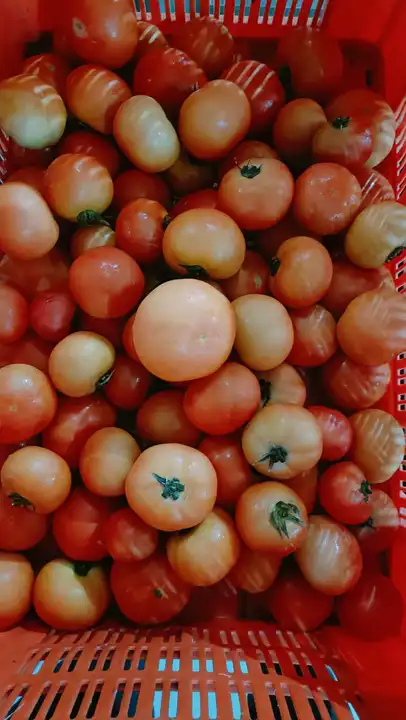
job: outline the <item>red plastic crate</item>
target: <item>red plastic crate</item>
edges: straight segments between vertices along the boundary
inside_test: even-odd
[[[74,634],[61,633],[30,623],[0,635],[0,720],[72,720],[121,718],[200,720],[348,720],[355,718],[378,720],[401,720],[406,717],[406,618],[403,637],[380,643],[363,643],[332,626],[311,635],[279,631],[275,625],[252,621],[217,621],[190,627],[135,629],[111,623],[95,630]],[[138,0],[137,17],[157,23],[167,34],[177,24],[197,15],[213,15],[224,21],[234,35],[264,40],[277,38],[293,25],[322,26],[342,41],[351,70],[352,84],[364,83],[367,75],[374,89],[382,93],[397,112],[397,135],[395,148],[382,169],[394,186],[398,200],[406,202],[406,126],[406,54],[403,47],[406,30],[406,0],[199,0]],[[54,28],[63,9],[55,0],[0,0],[0,78],[19,71],[25,43],[37,39],[40,33]],[[402,528],[390,558],[390,575],[406,600],[406,460],[390,482],[391,494],[400,511]],[[406,351],[394,361],[392,386],[380,406],[392,413],[406,429]],[[390,263],[398,292],[406,292],[406,255]],[[7,146],[0,135],[0,174],[5,171]]]

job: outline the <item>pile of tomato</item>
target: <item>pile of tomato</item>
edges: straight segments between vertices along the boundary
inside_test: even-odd
[[[21,74],[0,82],[0,124],[5,137],[8,178],[0,187],[0,457],[0,629],[7,629],[33,609],[41,620],[58,629],[81,629],[93,626],[113,607],[134,623],[147,624],[256,616],[275,620],[281,628],[313,630],[328,619],[365,638],[379,639],[398,632],[403,614],[402,596],[387,575],[387,554],[399,530],[399,514],[386,485],[404,458],[404,433],[397,420],[379,405],[391,384],[391,361],[406,345],[406,300],[396,292],[387,263],[404,248],[406,213],[383,174],[376,169],[391,152],[395,137],[394,113],[381,96],[367,87],[352,87],[352,73],[338,41],[317,29],[294,28],[279,41],[256,46],[234,38],[218,20],[202,16],[178,27],[169,38],[149,22],[137,22],[131,0],[71,0],[53,36],[51,49],[26,59]]]

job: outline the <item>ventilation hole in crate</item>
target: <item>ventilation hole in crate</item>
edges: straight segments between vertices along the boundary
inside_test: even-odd
[[[88,683],[81,686],[79,691],[77,695],[71,712],[69,716],[70,720],[73,720],[78,717],[80,709],[82,705],[86,692],[88,688]]]
[[[137,682],[138,683],[134,683],[129,702],[128,711],[128,718],[134,718],[136,715],[139,698],[140,693],[141,683]]]
[[[23,701],[24,698],[28,690],[28,686],[21,688],[21,690],[19,696],[15,699],[7,712],[5,716],[5,720],[11,720],[14,716]]]
[[[249,716],[249,720],[258,720],[259,716],[258,715],[254,694],[252,692],[248,692],[246,696],[246,699],[248,708]],[[244,717],[242,714],[242,718]]]
[[[37,717],[50,691],[50,683],[44,687],[33,709],[28,718],[28,720],[35,720]]]
[[[281,712],[277,698],[275,694],[270,694],[269,697],[273,713],[274,719],[275,720],[283,720]]]
[[[98,683],[92,695],[89,703],[88,710],[86,716],[86,720],[90,720],[96,716],[96,711],[97,707],[103,688],[103,683]]]
[[[192,720],[200,720],[201,716],[201,700],[200,683],[197,681],[192,681]]]
[[[192,671],[195,672],[199,672],[200,670],[200,662],[199,653],[198,649],[193,649],[192,654]]]
[[[373,71],[371,68],[366,68],[365,71],[365,78],[366,86],[369,88],[373,88],[374,84],[374,80]]]
[[[107,656],[104,662],[102,667],[102,671],[106,671],[110,668],[112,660],[116,651],[116,647],[109,649]]]
[[[264,631],[260,630],[258,634],[262,642],[266,647],[270,647],[270,642],[268,637]]]
[[[180,651],[176,648],[173,653],[172,663],[171,668],[173,672],[179,672],[180,668]]]
[[[270,654],[275,671],[278,675],[282,675],[282,670],[280,665],[279,660],[275,652],[270,650]]]
[[[32,675],[38,675],[41,670],[43,666],[45,661],[48,657],[50,653],[49,649],[47,651],[43,653],[38,661],[35,666],[32,672]]]
[[[325,666],[329,674],[333,680],[338,682],[339,679],[336,673],[333,668],[329,665],[326,664]]]
[[[140,656],[137,667],[138,670],[144,670],[146,666],[147,662],[148,653],[148,649],[144,647],[145,648],[142,648]]]
[[[163,672],[166,670],[167,660],[167,649],[165,648],[161,648],[160,655],[158,662],[158,672]]]
[[[218,716],[217,709],[217,702],[215,686],[214,682],[209,682],[207,685],[208,690],[207,694],[208,712],[208,716],[209,720],[217,720]]]
[[[349,709],[354,720],[361,720],[359,715],[352,704],[348,701],[346,702],[347,706]]]
[[[238,660],[239,667],[242,674],[247,675],[248,673],[248,667],[245,656],[244,652],[242,650],[238,650],[237,652]]]
[[[301,653],[303,659],[306,665],[308,671],[312,678],[316,678],[317,677],[317,673],[307,655],[303,653]]]
[[[45,720],[49,720],[53,719],[55,720],[56,716],[55,713],[66,687],[67,686],[63,685],[59,687],[45,716]]]
[[[215,672],[214,671],[214,667],[212,651],[210,648],[206,648],[205,651],[205,666],[206,672],[211,673]]]
[[[401,401],[402,401],[406,400],[406,394],[399,394],[398,396],[398,400]]]
[[[115,693],[110,715],[113,719],[119,716],[122,703],[124,695],[125,687],[126,687],[125,683],[120,683]]]
[[[79,660],[83,652],[83,648],[80,648],[75,654],[71,661],[70,661],[69,665],[67,669],[68,672],[72,672],[76,667]]]
[[[206,643],[210,644],[210,632],[206,627],[204,630],[203,628],[202,635],[203,639]]]
[[[295,706],[291,696],[286,696],[285,699],[287,707],[288,708],[291,720],[300,720],[296,712]]]
[[[298,661],[295,659],[292,663],[294,668],[297,675],[302,678],[304,675],[303,671]]]
[[[168,716],[170,720],[178,717],[178,701],[179,695],[178,682],[174,681],[170,685],[169,699],[168,712]],[[155,713],[155,717],[159,717],[159,715]]]
[[[401,411],[405,411],[406,409],[406,405],[405,403],[402,403],[398,404],[398,410]]]
[[[308,702],[313,714],[315,720],[322,720],[322,716],[320,711],[314,698],[308,698]]]
[[[233,659],[232,660],[231,653],[227,650],[224,651],[225,655],[226,667],[228,673],[233,674],[234,674],[235,670]]]
[[[403,385],[406,384],[406,378],[404,377],[400,377],[402,378],[398,379],[398,383],[399,385]]]
[[[406,288],[406,284],[404,283],[400,284],[402,285],[396,286],[396,288],[397,292],[402,293],[400,294],[404,293]],[[403,353],[402,353],[403,355],[405,354]]]
[[[292,645],[296,648],[300,648],[301,646],[299,641],[293,632],[289,631],[286,632],[288,633],[286,633]]]
[[[406,352],[403,352],[399,354],[397,358],[398,360],[402,360],[406,358]]]
[[[123,668],[125,671],[129,671],[131,668],[135,651],[134,648],[129,648],[125,659],[124,661]]]
[[[323,700],[324,704],[329,714],[331,720],[339,720],[337,715],[330,701],[328,700]]]

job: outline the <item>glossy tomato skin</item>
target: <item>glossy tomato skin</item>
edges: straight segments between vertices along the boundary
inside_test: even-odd
[[[291,404],[303,406],[306,400],[306,385],[299,372],[292,366],[287,363],[283,363],[272,370],[258,372],[256,375],[259,381],[261,392],[261,407],[265,407],[270,404],[280,403],[285,404]]]
[[[353,431],[353,442],[350,453],[352,459],[363,471],[368,481],[373,484],[385,482],[394,474],[399,467],[403,459],[405,448],[405,440],[403,430],[399,423],[391,414],[379,409],[365,409],[354,414],[349,418]]]
[[[67,292],[46,291],[38,293],[30,305],[29,312],[30,325],[39,337],[50,342],[58,342],[68,334],[76,311],[76,304],[71,295]]]
[[[206,75],[196,62],[183,52],[173,47],[155,49],[137,63],[133,79],[133,93],[151,96],[161,105],[168,117],[176,119],[183,103],[190,94],[204,85],[207,81]]]
[[[141,58],[159,48],[164,48],[168,47],[168,42],[160,29],[155,25],[151,23],[143,21],[138,21],[138,27],[139,33],[138,42],[135,53],[135,58]]]
[[[376,554],[389,549],[397,539],[400,526],[399,512],[388,494],[376,486],[372,486],[372,492],[369,499],[370,516],[367,523],[351,528],[360,545],[363,555],[368,556]]]
[[[131,59],[136,49],[138,41],[138,27],[133,5],[129,0],[117,0],[113,5],[107,0],[98,1],[94,0],[74,0],[69,6],[65,16],[65,26],[67,30],[70,44],[75,53],[85,61],[98,63],[113,68],[120,68]]]
[[[67,80],[67,101],[70,109],[80,120],[99,132],[105,134],[111,134],[113,130],[113,123],[114,117],[120,106],[131,97],[131,90],[125,81],[115,73],[103,67],[96,65],[83,65],[72,71]],[[68,150],[65,152],[84,152],[84,150]]]
[[[40,515],[23,507],[14,506],[11,499],[7,497],[6,493],[2,490],[0,493],[0,549],[4,551],[24,551],[32,548],[38,544],[45,536],[49,527],[49,518],[45,515]]]
[[[66,92],[66,80],[71,68],[64,58],[59,55],[51,53],[42,53],[38,55],[31,56],[25,60],[22,69],[24,74],[37,76],[47,84],[53,86],[60,96],[64,99]]]
[[[305,506],[309,515],[313,511],[316,505],[317,497],[318,473],[318,469],[316,465],[314,467],[295,476],[288,479],[284,479],[284,483],[294,491],[301,499]]]
[[[391,378],[391,369],[389,364],[374,366],[359,365],[341,353],[338,353],[325,364],[322,370],[322,377],[324,386],[336,405],[344,410],[361,410],[375,405],[385,394],[388,390]]]
[[[291,566],[281,572],[266,595],[265,602],[266,607],[278,624],[281,630],[307,632],[317,629],[333,612],[333,598],[317,590],[308,583],[298,569]]]
[[[183,149],[179,157],[172,167],[166,172],[165,177],[171,188],[175,196],[181,196],[200,191],[200,190],[212,188],[217,179],[216,169],[214,165],[194,161]]]
[[[44,373],[32,366],[23,364],[16,364],[6,366],[0,369],[0,443],[11,443],[23,441],[44,430],[52,420],[57,410],[57,400],[55,392],[48,379]]]
[[[59,234],[59,228],[52,215],[48,206],[39,193],[31,187],[20,182],[11,182],[0,185],[0,210],[2,218],[0,233],[0,249],[14,260],[34,260],[46,255],[56,244]]]
[[[366,523],[370,515],[369,499],[371,494],[371,489],[362,471],[353,462],[340,462],[328,468],[320,477],[318,483],[318,494],[321,505],[332,518],[344,524],[351,525]]]
[[[80,329],[98,334],[100,335],[110,342],[116,350],[120,350],[122,347],[122,336],[126,320],[125,318],[94,318],[94,317],[82,312],[80,316]]]
[[[153,200],[139,199],[128,204],[120,213],[116,222],[116,242],[118,247],[126,252],[140,264],[152,264],[162,256],[162,242],[167,214],[165,207]]]
[[[254,475],[243,453],[239,436],[235,435],[206,436],[197,448],[208,457],[215,469],[217,476],[218,484],[216,504],[229,510],[234,508],[240,496],[254,481]]]
[[[250,294],[267,294],[267,288],[269,273],[269,269],[267,264],[260,254],[254,251],[247,250],[244,261],[239,271],[233,276],[221,282],[221,288],[231,302],[239,297]]]
[[[158,531],[147,525],[129,508],[122,508],[113,513],[108,519],[103,527],[103,536],[105,545],[110,555],[116,560],[127,562],[138,560],[142,560],[153,554],[157,548],[159,537]]]
[[[104,388],[104,392],[107,398],[114,406],[123,410],[134,410],[139,408],[145,399],[152,382],[152,377],[142,364],[123,354],[115,357],[114,372],[112,377]]]
[[[269,289],[272,295],[285,305],[295,308],[306,308],[318,301],[323,297],[331,282],[333,271],[332,261],[328,252],[322,244],[312,238],[302,236],[290,238],[284,241],[271,261],[271,269],[269,279]]]
[[[54,513],[52,523],[55,540],[64,554],[73,560],[89,562],[99,561],[107,555],[107,551],[103,541],[102,530],[103,524],[109,517],[114,507],[110,500],[93,494],[83,487],[77,487],[73,491],[67,501]]]
[[[81,452],[79,462],[79,471],[84,484],[94,494],[105,497],[118,497],[124,495],[126,477],[141,451],[137,443],[129,433],[119,428],[110,427],[97,430],[86,442]]]
[[[120,174],[114,181],[114,205],[118,210],[122,210],[128,203],[139,198],[144,198],[156,201],[168,209],[171,203],[171,194],[169,188],[159,175],[149,174],[136,169],[131,169]]]
[[[10,285],[5,284],[0,286],[0,342],[6,344],[13,343],[24,335],[28,327],[28,304],[22,294],[16,289]]]
[[[113,182],[106,168],[93,158],[89,156],[78,154],[67,154],[59,157],[51,163],[45,175],[45,194],[47,201],[55,213],[68,220],[75,221],[80,213],[86,210],[92,210],[99,213],[104,212],[110,204],[113,197]]]
[[[176,202],[171,211],[171,217],[174,218],[188,210],[199,208],[216,209],[218,202],[218,191],[214,189],[206,189],[198,191],[186,195]]]
[[[234,586],[251,594],[261,593],[267,590],[274,582],[278,574],[281,564],[282,557],[275,553],[254,551],[241,543],[241,549],[239,557],[236,563],[228,575],[228,581]]]
[[[190,420],[187,416],[184,409],[184,391],[171,389],[159,392],[149,397],[138,410],[136,421],[136,430],[139,435],[150,444],[165,443],[181,443],[193,447],[197,446],[201,437],[201,431]]]
[[[27,332],[21,339],[10,344],[0,346],[0,367],[13,364],[24,364],[32,366],[45,373],[48,373],[49,357],[53,349],[53,345],[44,341],[33,333]]]
[[[358,267],[347,260],[337,260],[333,262],[333,272],[331,284],[322,300],[322,305],[333,314],[334,318],[337,319],[344,313],[350,302],[363,293],[381,287],[393,287],[393,280],[390,272],[388,268],[382,267],[375,269],[366,269]]]
[[[49,374],[56,389],[60,392],[71,397],[85,397],[99,388],[99,381],[102,385],[106,375],[110,372],[114,363],[115,355],[114,349],[110,342],[98,334],[85,331],[78,331],[63,338],[53,349],[49,361]]]
[[[167,622],[183,610],[189,600],[191,591],[190,585],[176,575],[165,555],[157,553],[141,561],[131,562],[114,562],[110,576],[111,588],[116,601],[122,613],[133,622],[149,625]]]
[[[377,204],[382,202],[395,200],[395,194],[392,186],[385,176],[374,169],[367,168],[362,166],[352,170],[359,182],[362,190],[362,199],[360,207],[360,211],[372,204]]]
[[[45,185],[44,181],[45,173],[45,169],[37,166],[27,166],[27,167],[19,169],[8,175],[6,181],[7,183],[14,182],[24,183],[24,184],[28,185],[38,192],[44,197],[45,191]]]
[[[336,324],[331,314],[320,305],[315,305],[308,308],[295,310],[291,310],[289,314],[293,324],[294,334],[294,341],[291,353],[288,357],[288,362],[292,364],[307,367],[316,367],[323,364],[333,356],[337,349],[336,328]]]
[[[404,603],[400,592],[390,579],[381,574],[365,571],[354,588],[340,598],[337,605],[337,610],[340,623],[345,629],[353,635],[368,641],[381,641],[388,637],[400,635],[404,609]]]
[[[244,164],[244,161],[248,161],[254,158],[269,158],[278,159],[278,155],[276,151],[264,142],[256,140],[244,140],[233,148],[227,157],[220,163],[219,169],[220,181],[227,172],[236,166]]]
[[[56,247],[48,253],[39,258],[32,260],[28,263],[22,260],[12,258],[7,255],[0,260],[0,279],[2,283],[8,282],[18,289],[27,299],[33,299],[38,292],[43,290],[54,289],[62,289],[66,290],[68,286],[68,263],[66,258]]]
[[[251,121],[249,132],[255,135],[268,130],[285,101],[285,92],[276,72],[263,63],[253,60],[243,60],[236,63],[223,73],[222,77],[238,85],[246,94],[251,106]]]
[[[116,176],[118,172],[120,164],[120,156],[117,150],[111,142],[111,141],[95,133],[84,131],[78,131],[71,133],[64,138],[58,146],[60,154],[76,153],[88,155],[92,156],[101,164],[105,166],[112,178]]]
[[[79,228],[73,235],[71,239],[70,252],[73,259],[75,259],[89,250],[96,247],[104,247],[106,246],[115,247],[116,243],[116,236],[115,232],[112,228],[105,225],[93,225],[90,227]]]
[[[325,460],[330,462],[342,459],[346,455],[350,448],[352,443],[352,431],[350,423],[346,416],[337,410],[321,406],[308,406],[308,410],[314,415],[322,431],[323,437],[323,450],[321,460]]]
[[[276,150],[280,155],[291,167],[303,169],[311,162],[313,138],[315,134],[326,122],[326,116],[322,108],[317,102],[307,98],[294,100],[286,104],[278,113],[273,128],[273,139]]]
[[[276,300],[267,296],[251,294],[237,298],[232,304],[236,319],[236,337],[234,346],[244,364],[253,370],[258,371],[268,370],[278,366],[285,360],[292,348],[293,342],[293,327],[286,309]]]
[[[197,17],[175,30],[172,39],[173,46],[182,50],[200,66],[210,79],[219,77],[224,70],[231,65],[233,59],[234,41],[228,29],[217,19],[210,17]]]
[[[0,617],[0,630],[4,631],[21,621],[30,609],[32,600],[32,593],[34,581],[34,573],[30,563],[24,556],[16,553],[0,552],[0,582],[1,594]]]
[[[371,129],[362,121],[355,118],[342,118],[338,117],[320,128],[316,133],[313,139],[312,150],[313,148],[313,156],[316,162],[330,162],[337,163],[351,169],[361,166],[367,161],[371,154],[372,150],[373,142]]]
[[[400,203],[387,201],[387,202],[367,207],[358,215],[347,232],[344,245],[346,255],[354,264],[363,268],[375,269],[380,267],[397,253],[402,252],[406,220],[406,212],[404,206]]]

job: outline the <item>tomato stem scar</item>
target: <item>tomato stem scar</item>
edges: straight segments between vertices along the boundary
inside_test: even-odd
[[[289,539],[289,535],[286,524],[288,521],[300,525],[304,525],[303,521],[300,516],[299,508],[294,503],[286,503],[282,501],[278,501],[275,505],[270,514],[270,521],[282,538],[284,536]]]
[[[273,468],[272,467],[276,462],[285,463],[287,459],[288,455],[288,451],[283,446],[277,445],[270,445],[268,452],[263,455],[259,460],[254,463],[256,465],[262,462],[267,461],[269,462],[269,468]]]
[[[350,116],[346,116],[348,117],[338,117],[333,120],[331,124],[334,128],[339,129],[343,129],[347,127],[348,127],[350,120]]]

